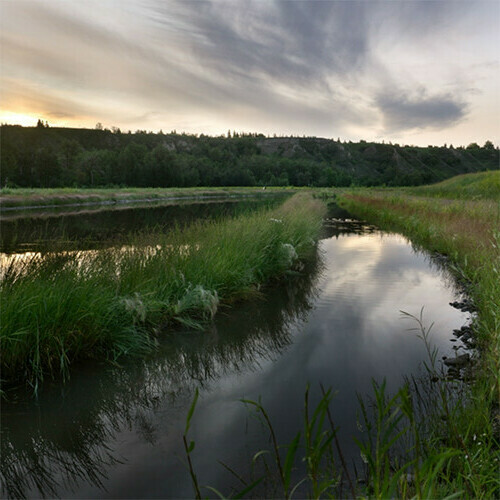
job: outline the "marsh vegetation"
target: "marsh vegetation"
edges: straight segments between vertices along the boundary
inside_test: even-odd
[[[474,369],[467,385],[467,394],[454,404],[452,398],[446,396],[436,410],[431,409],[426,417],[435,419],[425,435],[430,444],[424,458],[442,462],[443,468],[433,478],[441,497],[458,492],[470,498],[489,498],[498,496],[500,490],[499,473],[500,415],[499,411],[500,389],[500,172],[492,171],[479,174],[460,176],[436,185],[394,190],[367,190],[343,194],[340,203],[355,215],[369,220],[386,229],[403,233],[418,245],[445,257],[447,264],[470,299],[458,306],[474,312],[471,330],[456,330],[456,336],[464,338],[468,347],[474,347]],[[445,427],[438,422],[444,416]]]
[[[498,430],[495,426],[495,402],[498,396],[498,201],[498,173],[491,172],[422,188],[335,191],[336,198],[349,212],[332,205],[320,229],[326,206],[304,192],[275,207],[265,206],[252,212],[215,214],[213,221],[191,218],[180,224],[150,224],[141,232],[110,234],[104,221],[98,228],[109,243],[95,245],[88,237],[93,229],[84,223],[84,246],[51,248],[44,242],[32,259],[14,260],[4,272],[2,294],[2,373],[11,386],[2,408],[2,477],[5,496],[100,496],[104,488],[118,496],[191,496],[197,492],[184,465],[183,434],[201,495],[228,495],[294,497],[352,496],[417,498],[457,496],[491,498],[498,494]],[[471,363],[449,370],[441,358],[455,359],[465,351]],[[197,389],[200,395],[186,434],[185,420]],[[122,482],[124,467],[140,480]],[[390,231],[402,232],[412,240],[381,231],[371,223]],[[28,379],[31,390],[12,390],[12,383],[23,386]]]
[[[154,349],[157,337],[174,324],[184,324],[196,328],[214,316],[221,302],[225,303],[256,292],[260,285],[290,270],[314,250],[324,208],[322,204],[308,196],[297,196],[287,201],[279,208],[222,220],[196,222],[184,228],[174,228],[167,233],[146,233],[133,236],[126,245],[102,249],[98,252],[58,251],[34,254],[31,259],[13,259],[3,273],[1,319],[2,376],[4,380],[26,380],[36,389],[46,375],[67,377],[70,363],[81,357],[99,357],[116,361],[124,355],[143,354]]]
[[[355,220],[339,208],[331,206],[320,233],[312,233],[324,209],[307,197],[290,199],[280,208],[260,209],[256,213],[191,224],[164,234],[165,241],[185,243],[171,238],[177,234],[196,234],[196,245],[204,241],[222,241],[224,225],[232,226],[232,247],[242,254],[242,264],[221,267],[228,275],[248,264],[255,268],[259,262],[247,262],[256,251],[245,235],[251,233],[253,246],[262,230],[272,256],[272,269],[281,269],[278,280],[272,278],[267,286],[241,288],[219,305],[212,321],[210,310],[190,309],[185,289],[172,305],[178,309],[156,328],[140,318],[142,297],[128,294],[126,306],[137,313],[135,327],[149,333],[156,345],[144,356],[119,356],[117,363],[99,362],[98,351],[91,352],[92,359],[73,362],[64,386],[45,375],[36,400],[21,391],[9,391],[3,406],[4,449],[2,470],[8,495],[99,496],[104,488],[118,496],[193,496],[189,473],[183,466],[182,436],[187,412],[196,388],[201,392],[188,436],[196,445],[191,459],[201,486],[208,485],[226,494],[244,489],[243,483],[216,460],[220,460],[250,484],[269,469],[270,475],[258,484],[252,494],[281,496],[282,480],[275,474],[274,461],[267,437],[269,430],[239,398],[260,402],[275,430],[280,454],[302,429],[294,459],[282,464],[289,495],[307,472],[302,461],[307,428],[311,429],[308,447],[317,493],[345,495],[350,491],[334,445],[334,469],[328,468],[330,452],[322,458],[316,445],[337,439],[353,479],[352,463],[361,471],[364,466],[352,436],[364,437],[356,425],[359,406],[355,393],[371,394],[373,378],[388,378],[387,393],[397,391],[405,373],[415,373],[426,355],[424,346],[400,319],[399,308],[413,310],[426,303],[426,318],[440,318],[433,339],[442,352],[451,354],[450,331],[466,322],[467,315],[447,305],[455,297],[453,285],[440,263],[415,250],[402,237],[385,235],[372,226]],[[324,396],[318,385],[332,386],[330,412],[338,433],[318,440],[316,434],[331,429],[323,403],[321,420],[314,411]],[[287,265],[276,265],[284,235],[303,260],[290,268],[291,247],[287,246]],[[285,217],[306,210],[299,218],[308,227],[291,233]],[[150,257],[154,242],[142,235],[141,261]],[[203,264],[188,266],[188,275],[201,277],[205,261],[211,257],[203,253]],[[304,391],[309,381],[309,424],[304,423]],[[308,240],[302,248],[299,242],[305,233],[321,237],[318,247]],[[102,255],[128,254],[131,248],[107,247]],[[133,471],[134,483],[123,483],[123,467]],[[301,482],[294,496],[308,495],[309,485]],[[271,452],[261,454],[253,468],[251,458],[259,449]],[[212,229],[206,240],[199,239],[203,226]],[[190,260],[189,248],[183,247],[186,254],[175,257],[181,261]],[[155,285],[156,266],[148,277]],[[96,262],[93,249],[88,262]],[[247,300],[235,302],[243,293]],[[70,259],[64,256],[62,270]]]

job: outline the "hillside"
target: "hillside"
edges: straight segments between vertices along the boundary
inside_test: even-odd
[[[466,199],[470,200],[489,199],[500,200],[500,170],[470,174],[465,174],[457,176],[439,183],[426,186],[421,186],[417,188],[411,188],[411,192],[417,194],[427,196],[440,197],[452,199]]]
[[[230,134],[226,137],[214,137],[180,134],[148,133],[144,131],[125,133],[115,130],[30,127],[3,125],[0,130],[1,150],[1,186],[39,187],[86,186],[108,186],[112,185],[148,187],[275,185],[320,186],[420,185],[440,181],[459,174],[499,169],[499,150],[488,141],[483,147],[473,144],[466,147],[418,147],[364,142],[354,143],[318,138],[278,137],[272,138],[257,134]]]

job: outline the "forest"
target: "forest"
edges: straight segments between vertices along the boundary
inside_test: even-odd
[[[103,187],[108,186],[131,187],[246,186],[312,186],[316,187],[347,186],[416,186],[440,181],[459,174],[499,169],[500,157],[498,148],[489,140],[483,146],[473,143],[465,147],[452,145],[420,147],[387,143],[354,142],[312,137],[267,137],[261,134],[240,133],[228,131],[227,135],[215,137],[203,135],[139,131],[125,133],[116,128],[110,130],[97,123],[96,129],[56,128],[39,120],[37,127],[23,127],[15,125],[2,125],[0,129],[1,153],[1,187]]]

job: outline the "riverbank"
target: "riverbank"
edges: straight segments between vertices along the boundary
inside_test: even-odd
[[[278,208],[222,220],[197,222],[184,229],[176,229],[166,234],[143,234],[132,239],[128,245],[96,252],[55,252],[19,265],[14,264],[5,270],[2,282],[1,332],[2,376],[4,382],[26,380],[36,389],[45,377],[67,376],[72,363],[79,359],[89,357],[114,361],[125,355],[141,355],[154,349],[157,336],[165,334],[176,324],[186,324],[194,327],[212,318],[221,303],[228,303],[248,294],[255,293],[259,286],[294,268],[314,250],[325,208],[324,204],[305,194],[299,194],[288,200]]]
[[[473,378],[467,403],[460,402],[454,406],[453,422],[447,422],[447,431],[444,436],[436,424],[436,433],[430,436],[426,449],[427,458],[436,458],[436,463],[446,453],[449,458],[444,460],[435,478],[436,492],[443,496],[460,491],[469,498],[490,498],[498,494],[500,487],[498,479],[500,426],[499,408],[500,364],[500,172],[489,173],[458,177],[434,186],[388,190],[374,189],[354,190],[340,195],[338,203],[355,216],[376,224],[383,229],[400,232],[425,249],[446,256],[449,266],[466,288],[467,296],[471,299],[475,313],[472,325],[474,351],[472,351],[473,367]],[[427,418],[441,419],[442,415],[431,415]]]
[[[104,204],[115,204],[145,201],[161,201],[185,199],[201,199],[199,200],[233,197],[253,196],[276,193],[292,193],[298,191],[298,188],[263,187],[223,187],[219,188],[201,187],[186,188],[4,188],[0,189],[0,205],[3,210],[36,208],[43,207],[78,206]]]

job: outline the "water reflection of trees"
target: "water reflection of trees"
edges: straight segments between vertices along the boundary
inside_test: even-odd
[[[57,248],[63,250],[100,248],[116,244],[132,233],[151,231],[167,231],[178,225],[186,225],[200,218],[218,218],[253,210],[263,207],[274,206],[283,201],[283,196],[274,195],[249,199],[240,198],[211,200],[177,200],[155,204],[151,202],[146,205],[135,204],[109,205],[69,212],[67,206],[65,212],[50,210],[26,213],[6,212],[1,214],[2,231],[0,235],[0,250],[4,252],[20,252],[29,250],[54,251],[54,242],[58,242]]]
[[[328,215],[325,219],[323,225],[322,234],[323,238],[329,238],[355,234],[371,234],[379,231],[376,227],[365,222],[352,218],[352,215],[335,203],[328,203]]]
[[[317,256],[306,267],[300,275],[290,276],[282,283],[267,290],[259,297],[221,312],[214,323],[204,332],[181,331],[164,335],[159,352],[149,359],[130,361],[124,366],[94,366],[87,364],[77,369],[68,383],[64,385],[45,386],[36,402],[24,394],[10,394],[10,400],[2,405],[1,473],[3,497],[58,496],[58,492],[77,489],[84,482],[102,489],[108,470],[121,461],[113,447],[118,431],[135,428],[146,442],[154,443],[158,437],[153,414],[158,408],[189,401],[195,386],[205,386],[229,373],[257,369],[261,361],[278,356],[291,342],[291,325],[305,318],[313,303],[318,275],[321,270],[321,259]]]

